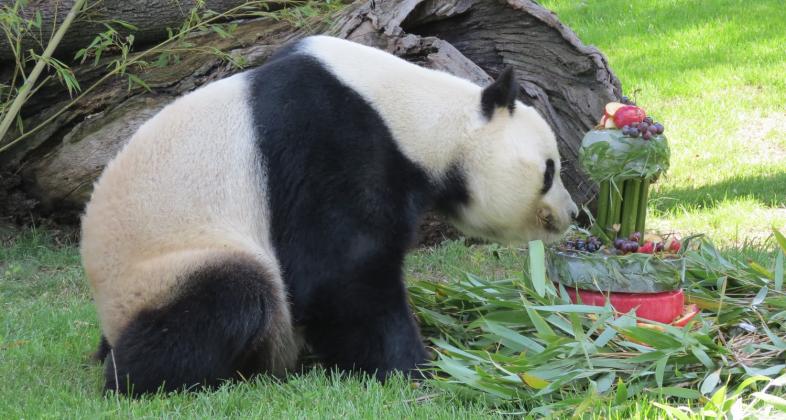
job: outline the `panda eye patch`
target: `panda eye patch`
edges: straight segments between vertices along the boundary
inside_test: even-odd
[[[546,194],[552,186],[554,178],[555,172],[555,162],[551,159],[546,160],[546,167],[544,175],[544,182],[542,190],[541,189],[542,194]]]

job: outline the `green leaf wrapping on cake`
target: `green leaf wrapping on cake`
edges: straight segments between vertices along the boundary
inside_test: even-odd
[[[633,253],[622,256],[611,256],[583,253],[579,254],[567,253],[550,248],[548,258],[549,279],[563,283],[567,287],[576,287],[587,290],[606,292],[649,293],[669,291],[678,289],[682,285],[685,260],[676,256],[662,257],[657,255]]]
[[[651,180],[668,171],[670,152],[666,136],[658,135],[649,140],[623,136],[620,130],[592,130],[584,136],[579,153],[579,159],[583,168],[590,178],[597,182],[612,180],[616,183],[627,179],[642,178]]]

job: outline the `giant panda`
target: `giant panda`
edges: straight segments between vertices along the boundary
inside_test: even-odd
[[[106,389],[132,395],[216,385],[225,380],[263,373],[280,376],[294,369],[303,344],[327,367],[373,375],[382,380],[397,371],[415,375],[428,357],[406,299],[401,267],[421,216],[428,210],[440,211],[467,234],[505,243],[556,239],[576,215],[577,208],[560,180],[560,159],[553,131],[534,109],[516,100],[518,85],[509,67],[485,89],[458,77],[414,65],[377,49],[326,36],[314,36],[297,41],[275,54],[265,65],[209,84],[174,101],[141,126],[99,177],[82,219],[81,256],[94,298],[101,327]]]

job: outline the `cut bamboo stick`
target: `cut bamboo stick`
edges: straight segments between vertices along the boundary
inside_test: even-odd
[[[619,183],[621,184],[610,185],[610,204],[611,208],[610,211],[611,217],[607,224],[607,228],[609,233],[609,237],[613,239],[617,237],[617,235],[613,229],[613,225],[620,223],[620,217],[622,208],[622,196],[624,183]]]
[[[600,188],[598,198],[598,214],[596,222],[601,229],[605,232],[609,225],[608,223],[609,215],[610,188],[610,181],[607,180],[600,183]]]
[[[646,217],[648,205],[648,193],[650,185],[650,180],[646,179],[642,179],[639,193],[637,214],[635,230],[643,233],[645,229]]]
[[[623,237],[627,237],[635,230],[638,214],[638,209],[639,193],[641,184],[641,180],[637,179],[630,179],[623,182],[625,183],[622,209],[620,235]]]

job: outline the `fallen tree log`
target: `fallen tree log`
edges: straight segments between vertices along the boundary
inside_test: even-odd
[[[105,23],[109,24],[123,36],[133,33],[136,39],[136,45],[144,45],[167,38],[167,28],[178,29],[197,4],[197,0],[100,0],[86,2],[87,9],[68,31],[67,35],[59,44],[55,55],[63,58],[71,56],[79,49],[88,46],[97,34],[106,30]],[[46,43],[67,12],[72,8],[76,0],[31,0],[16,12],[19,16],[26,20],[34,20],[37,13],[40,17],[40,28],[35,31],[38,37],[25,37],[21,45],[21,51],[37,48],[39,42]],[[205,9],[221,13],[246,3],[246,0],[205,0]],[[0,39],[0,61],[14,61],[14,56],[7,38],[3,35]],[[16,0],[0,0],[0,7],[13,7]],[[274,10],[282,6],[282,1],[270,1],[269,9]],[[140,28],[140,30],[129,30],[125,24]]]
[[[562,177],[577,203],[589,203],[595,194],[595,189],[578,167],[577,152],[583,133],[592,127],[604,104],[620,96],[620,86],[600,51],[584,44],[550,12],[530,0],[426,0],[354,2],[329,19],[298,27],[285,22],[266,18],[240,22],[231,37],[222,38],[212,32],[189,38],[192,44],[215,47],[234,57],[242,57],[249,66],[260,65],[282,44],[309,34],[324,32],[381,48],[413,62],[461,76],[482,84],[488,83],[506,65],[513,65],[521,82],[520,99],[538,109],[555,130],[564,162]],[[130,89],[124,78],[108,80],[64,112],[59,112],[69,101],[68,95],[59,88],[43,89],[22,109],[26,127],[33,127],[50,118],[49,123],[0,156],[0,165],[21,176],[18,188],[37,201],[37,213],[72,222],[89,196],[92,183],[104,166],[140,124],[171,100],[207,82],[225,77],[240,70],[228,62],[210,53],[185,54],[178,63],[163,67],[151,67],[139,75],[152,90]],[[102,67],[78,66],[75,73],[84,86],[102,76]],[[444,235],[438,225],[423,233],[434,242]],[[4,142],[14,137],[12,132]]]

